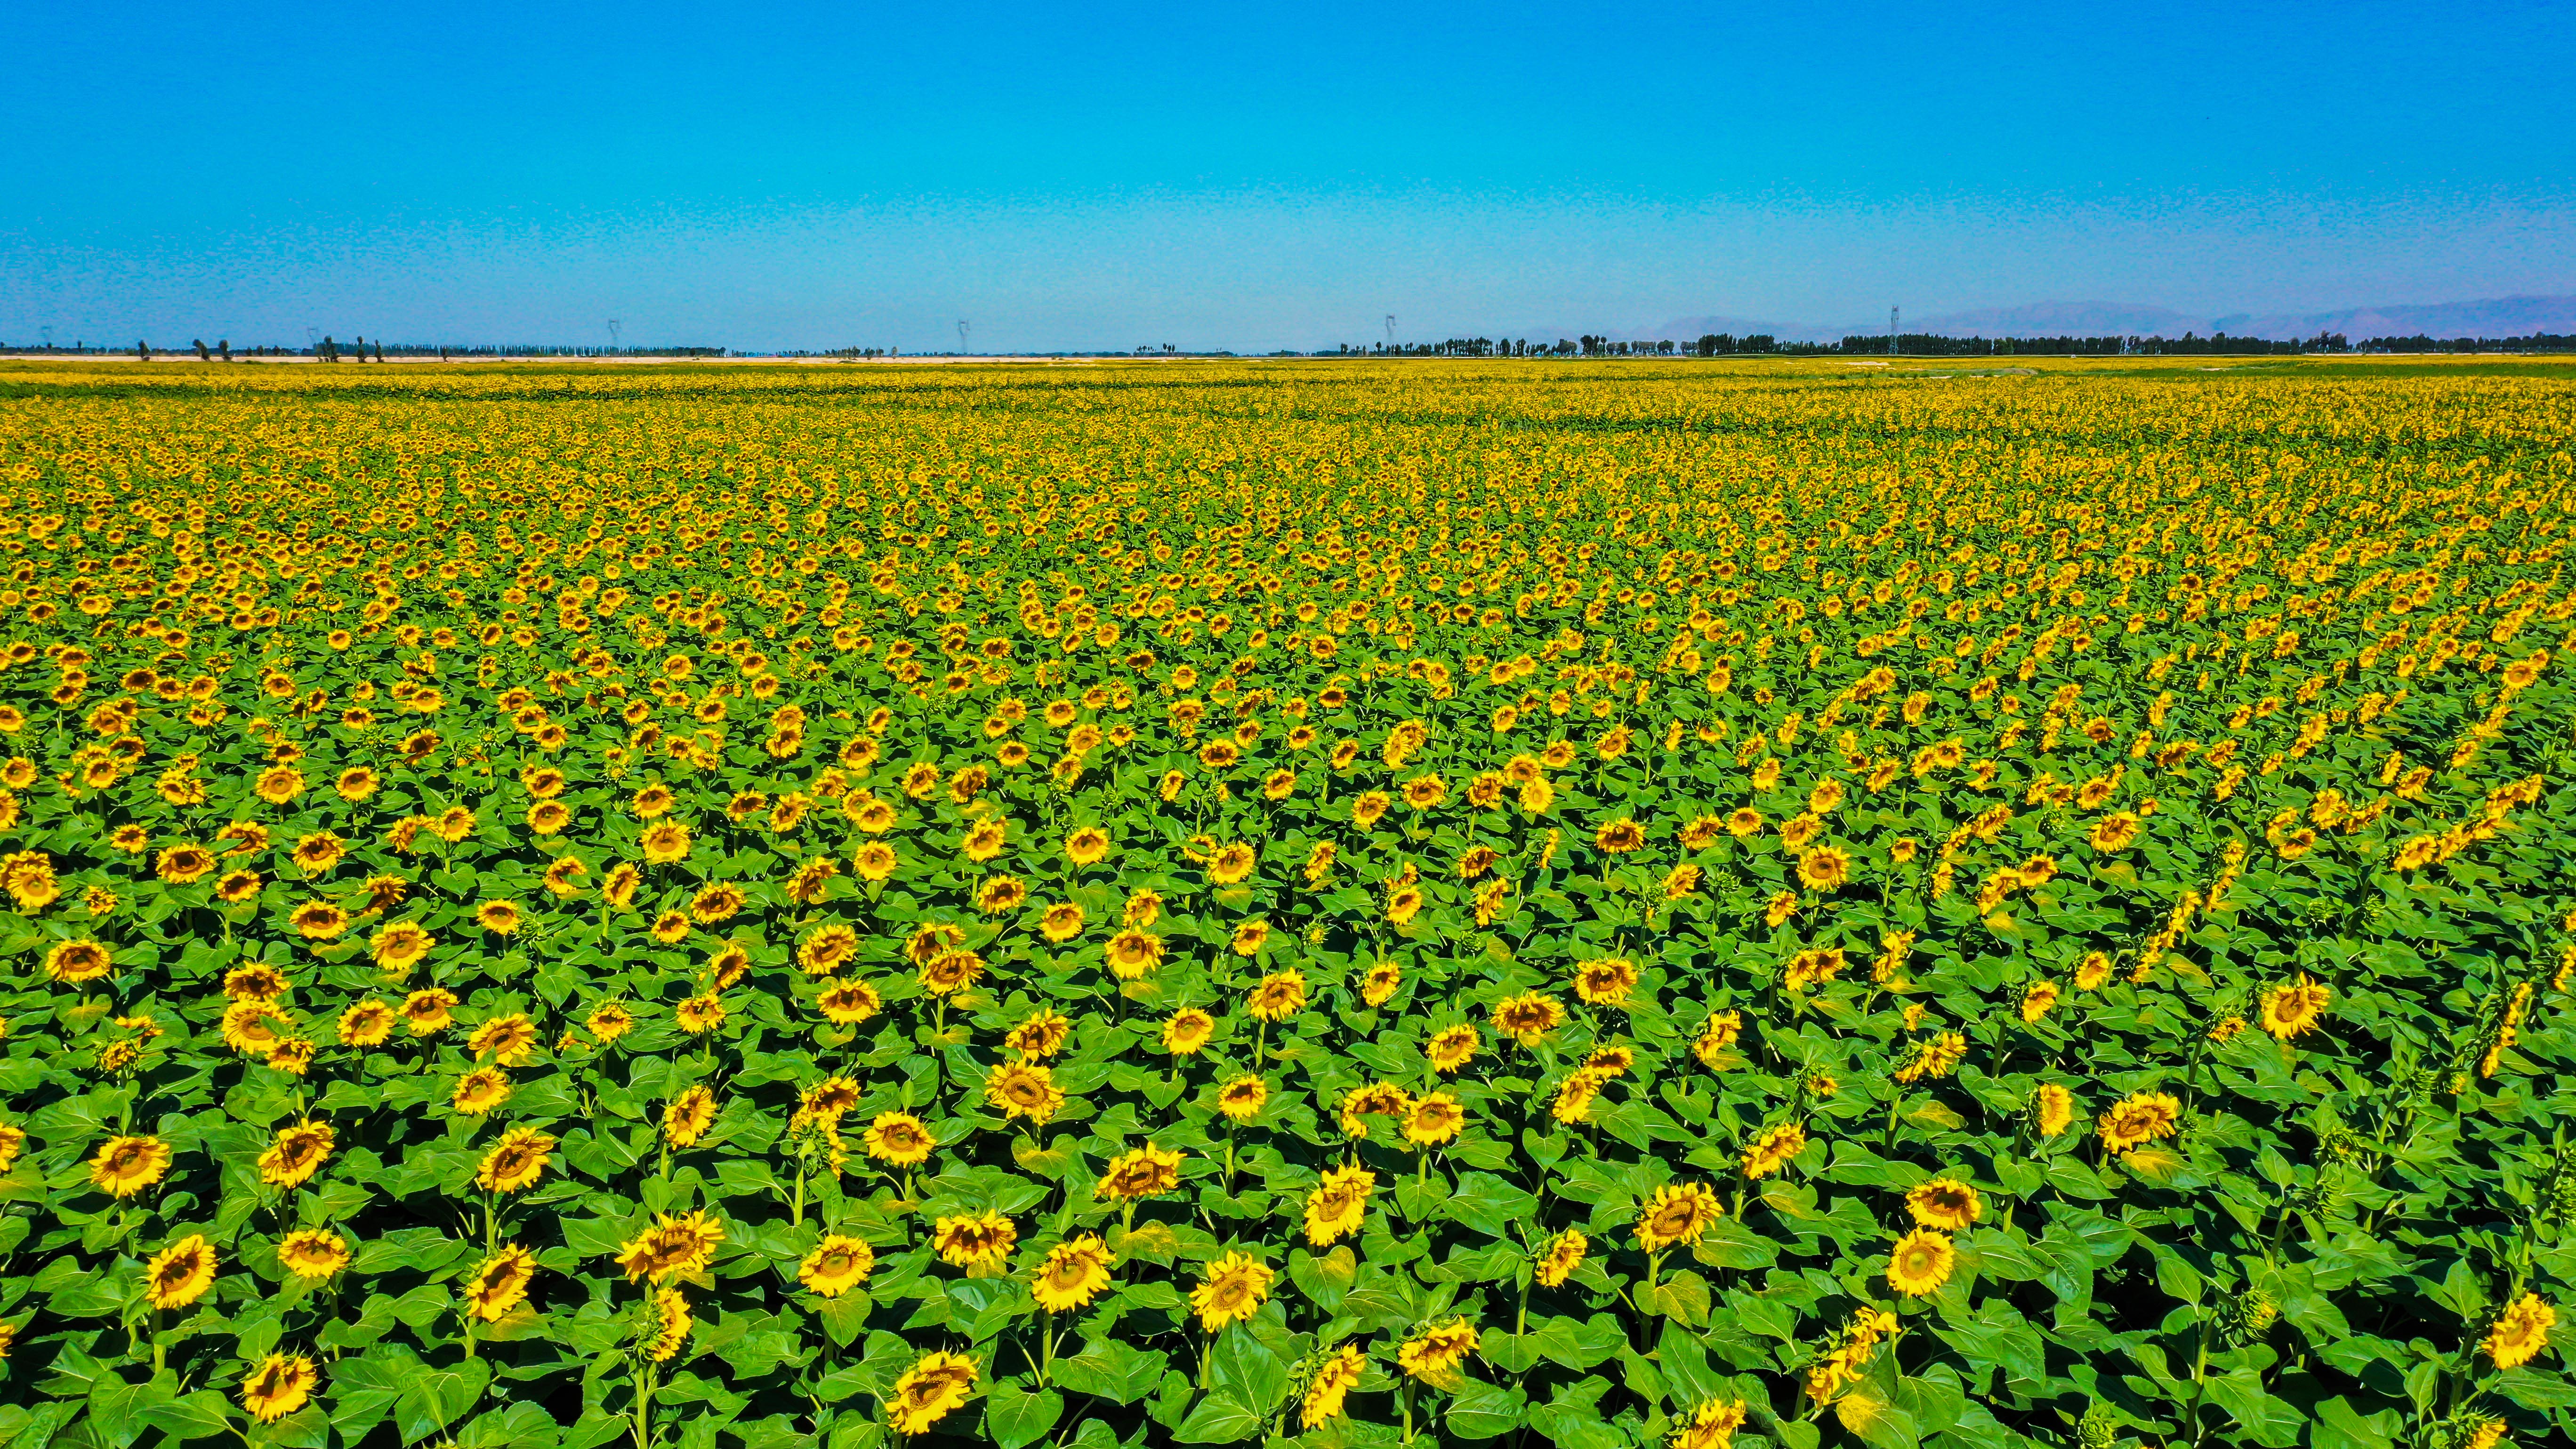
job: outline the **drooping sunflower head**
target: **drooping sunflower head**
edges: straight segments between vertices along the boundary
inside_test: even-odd
[[[1907,1207],[1918,1225],[1953,1232],[1962,1231],[1981,1219],[1983,1212],[1983,1197],[1973,1186],[1950,1177],[1936,1177],[1917,1185],[1906,1194]]]
[[[352,1257],[348,1242],[337,1232],[326,1227],[295,1230],[280,1240],[277,1251],[280,1264],[296,1277],[308,1280],[327,1279],[345,1267]]]
[[[216,1251],[204,1236],[192,1234],[175,1241],[148,1262],[145,1271],[146,1296],[152,1307],[162,1310],[176,1309],[193,1303],[213,1285],[219,1264]]]

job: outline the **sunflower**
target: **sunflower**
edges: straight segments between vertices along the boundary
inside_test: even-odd
[[[2549,1334],[2557,1318],[2554,1307],[2533,1292],[2526,1292],[2499,1315],[2481,1345],[2499,1370],[2511,1370],[2531,1361],[2549,1348]]]
[[[1248,1121],[1260,1113],[1267,1101],[1270,1091],[1267,1083],[1257,1075],[1241,1074],[1226,1082],[1216,1094],[1216,1108],[1231,1121],[1239,1122]]]
[[[2090,831],[2087,838],[2094,849],[2104,853],[2116,853],[2128,849],[2136,840],[2140,832],[2140,819],[2131,812],[2121,811],[2106,817]]]
[[[1460,1104],[1446,1092],[1434,1092],[1414,1101],[1407,1115],[1403,1131],[1406,1141],[1417,1146],[1429,1146],[1443,1144],[1457,1137],[1465,1122],[1465,1113]]]
[[[978,823],[968,830],[961,843],[961,851],[968,859],[979,863],[990,860],[999,855],[1005,846],[1006,831],[1002,823],[996,820],[989,820]]]
[[[1179,1153],[1159,1148],[1149,1142],[1109,1161],[1094,1189],[1095,1199],[1115,1199],[1130,1202],[1171,1192],[1178,1187],[1182,1158]]]
[[[2329,987],[2314,982],[2302,973],[2291,984],[2274,986],[2264,993],[2261,1003],[2261,1025],[2266,1032],[2284,1042],[2316,1028],[2330,1001]]]
[[[1367,1202],[1375,1187],[1375,1175],[1365,1167],[1353,1165],[1329,1169],[1323,1175],[1321,1184],[1309,1194],[1304,1210],[1305,1232],[1309,1246],[1322,1247],[1361,1231]]]
[[[1361,978],[1361,996],[1366,1005],[1373,1007],[1383,1006],[1398,990],[1402,981],[1401,966],[1394,961],[1382,960],[1368,968]]]
[[[691,850],[691,835],[687,827],[675,821],[663,820],[650,825],[642,834],[639,843],[642,854],[647,864],[670,864],[685,859]]]
[[[262,1181],[273,1186],[292,1188],[310,1179],[328,1159],[337,1140],[332,1126],[307,1119],[278,1131],[271,1147],[262,1153],[257,1162]]]
[[[1091,866],[1105,859],[1111,849],[1111,841],[1107,832],[1097,827],[1085,826],[1073,830],[1067,837],[1064,849],[1067,858],[1078,866]]]
[[[625,1008],[614,1002],[603,1004],[592,1011],[585,1022],[586,1027],[604,1045],[612,1044],[632,1029],[633,1017]]]
[[[90,1162],[90,1183],[118,1199],[131,1196],[161,1181],[173,1158],[170,1146],[155,1135],[116,1136],[105,1142]]]
[[[687,1087],[666,1105],[661,1124],[664,1138],[672,1147],[685,1148],[694,1146],[712,1123],[716,1109],[714,1094],[707,1086],[700,1084]]]
[[[490,1054],[498,1065],[512,1067],[526,1064],[540,1044],[540,1035],[533,1022],[523,1013],[513,1013],[486,1020],[468,1036],[467,1049],[478,1059]]]
[[[1813,890],[1826,891],[1835,890],[1849,881],[1851,858],[1846,852],[1831,846],[1821,846],[1807,851],[1798,858],[1797,871],[1802,884]]]
[[[1346,1137],[1357,1140],[1369,1138],[1369,1127],[1363,1118],[1374,1115],[1400,1119],[1410,1113],[1412,1098],[1403,1088],[1388,1083],[1377,1082],[1352,1089],[1346,1093],[1340,1108],[1340,1122]]]
[[[1301,1429],[1311,1430],[1328,1420],[1342,1415],[1347,1395],[1365,1373],[1367,1362],[1365,1355],[1354,1345],[1344,1344],[1326,1357],[1308,1383],[1301,1400],[1299,1419]]]
[[[658,1286],[674,1277],[699,1273],[709,1264],[714,1250],[726,1240],[723,1224],[703,1211],[680,1215],[662,1214],[653,1225],[623,1244],[615,1259],[630,1280],[646,1280]]]
[[[827,1020],[837,1025],[856,1025],[864,1022],[882,1010],[882,998],[875,988],[864,982],[828,982],[817,998],[817,1004]]]
[[[714,992],[710,991],[684,999],[674,1010],[674,1022],[683,1031],[693,1036],[708,1034],[721,1025],[727,1017],[727,1010]]]
[[[281,1028],[292,1028],[294,1016],[270,1002],[253,998],[233,1002],[226,1007],[221,1019],[222,1038],[229,1049],[240,1055],[265,1059],[285,1040]]]
[[[1060,1013],[1042,1009],[1013,1027],[1005,1036],[1003,1045],[1029,1062],[1054,1056],[1064,1049],[1070,1038],[1072,1022]]]
[[[273,1424],[303,1408],[319,1381],[318,1369],[309,1357],[272,1352],[241,1381],[242,1406],[258,1423]]]
[[[335,938],[345,931],[351,920],[349,913],[330,901],[306,901],[289,912],[288,922],[305,938],[320,940]]]
[[[1778,1172],[1805,1149],[1808,1140],[1802,1126],[1796,1123],[1784,1123],[1765,1131],[1746,1147],[1740,1160],[1747,1180],[1758,1180]]]
[[[448,1094],[448,1105],[468,1116],[486,1116],[510,1099],[510,1073],[502,1073],[499,1067],[476,1067],[456,1080],[456,1090]]]
[[[862,1137],[863,1146],[870,1158],[900,1167],[914,1166],[928,1159],[936,1146],[936,1139],[921,1120],[909,1113],[897,1111],[879,1114]]]
[[[1546,1034],[1562,1025],[1565,1019],[1564,1009],[1556,999],[1543,993],[1532,992],[1504,999],[1492,1008],[1491,1021],[1498,1033],[1512,1037],[1524,1047],[1535,1047]]]
[[[1712,1400],[1700,1402],[1689,1416],[1676,1424],[1667,1442],[1667,1449],[1731,1449],[1733,1436],[1747,1422],[1749,1407],[1745,1400]]]
[[[370,941],[370,954],[376,965],[390,977],[407,976],[429,952],[435,941],[428,931],[415,922],[396,922],[380,927]]]
[[[1141,978],[1157,966],[1163,957],[1164,949],[1159,938],[1141,929],[1130,927],[1113,936],[1107,944],[1106,953],[1114,975],[1120,980],[1133,980]]]
[[[1454,1318],[1445,1323],[1436,1324],[1404,1342],[1398,1350],[1398,1365],[1407,1374],[1417,1379],[1445,1387],[1456,1383],[1458,1366],[1478,1348],[1479,1331],[1463,1318]]]
[[[1257,1019],[1267,1022],[1279,1022],[1301,1011],[1306,1004],[1308,991],[1307,981],[1301,972],[1292,969],[1266,976],[1246,995],[1246,1010]]]
[[[979,981],[984,973],[985,963],[979,953],[963,950],[950,950],[922,965],[919,971],[919,979],[924,988],[935,995],[949,995],[971,987]]]
[[[1953,1178],[1936,1177],[1917,1185],[1907,1193],[1906,1203],[1917,1225],[1953,1232],[1966,1230],[1983,1216],[1982,1196],[1974,1187]]]
[[[2035,1024],[2057,1004],[2061,997],[2061,989],[2053,982],[2042,980],[2034,982],[2026,989],[2019,1010],[2021,1018],[2026,1024]]]
[[[525,1300],[537,1267],[533,1252],[516,1244],[502,1247],[498,1252],[483,1261],[460,1288],[468,1314],[487,1322],[496,1322]]]
[[[1473,1026],[1461,1024],[1443,1028],[1433,1033],[1425,1048],[1425,1055],[1438,1072],[1454,1075],[1476,1056],[1482,1040]]]
[[[1161,1044],[1168,1053],[1177,1056],[1195,1055],[1204,1047],[1213,1035],[1216,1022],[1212,1014],[1197,1008],[1182,1008],[1165,1022],[1160,1035]]]
[[[1887,1274],[1889,1287],[1906,1296],[1922,1296],[1937,1291],[1951,1277],[1956,1255],[1950,1237],[1930,1227],[1918,1227],[1899,1238],[1892,1249]]]
[[[279,1243],[277,1250],[280,1265],[296,1277],[307,1280],[327,1279],[345,1268],[352,1258],[352,1252],[346,1240],[329,1228],[309,1228],[288,1233]]]
[[[67,984],[78,984],[103,978],[113,970],[109,950],[96,940],[62,941],[51,948],[45,959],[44,970],[50,979]]]
[[[425,1037],[445,1030],[452,1022],[452,1008],[458,1004],[457,995],[442,988],[427,988],[410,994],[398,1009],[407,1031],[414,1037]]]
[[[1274,1270],[1242,1252],[1229,1252],[1208,1266],[1204,1282],[1190,1293],[1190,1304],[1197,1314],[1203,1331],[1212,1334],[1236,1322],[1250,1318],[1266,1300],[1275,1277]]]
[[[1634,852],[1642,848],[1646,839],[1644,829],[1633,819],[1623,817],[1602,825],[1595,833],[1595,845],[1606,853],[1618,854]]]
[[[810,1290],[827,1300],[866,1283],[877,1264],[873,1247],[864,1241],[838,1234],[827,1234],[799,1264],[798,1279]]]
[[[978,1371],[972,1358],[944,1352],[929,1353],[898,1378],[885,1406],[893,1430],[906,1436],[924,1433],[951,1412],[963,1405],[978,1380]]]
[[[1018,1237],[1016,1227],[1008,1217],[990,1212],[974,1217],[942,1217],[935,1221],[932,1243],[941,1258],[953,1267],[970,1268],[979,1265],[997,1266],[1006,1261],[1016,1246]]]
[[[1559,1287],[1580,1267],[1588,1251],[1588,1241],[1581,1231],[1570,1229],[1551,1239],[1534,1261],[1533,1271],[1535,1279],[1542,1286]]]
[[[2069,1129],[2074,1119],[2073,1095],[2064,1087],[2056,1084],[2042,1084],[2035,1091],[2031,1107],[2032,1124],[2041,1137],[2055,1137]]]
[[[192,1305],[213,1285],[219,1264],[216,1251],[204,1236],[192,1234],[176,1241],[148,1261],[144,1273],[147,1299],[153,1308],[164,1311]]]
[[[989,1072],[984,1085],[984,1100],[1000,1110],[1005,1119],[1026,1118],[1040,1125],[1051,1119],[1063,1106],[1066,1099],[1063,1091],[1054,1085],[1050,1068],[1019,1061],[1002,1065]]]
[[[1048,941],[1059,945],[1081,934],[1086,916],[1080,906],[1069,902],[1059,902],[1046,908],[1041,916],[1039,929]]]
[[[719,882],[702,888],[691,897],[688,908],[691,919],[698,924],[714,924],[729,919],[740,912],[745,902],[745,897],[739,888],[728,882]]]
[[[649,1299],[651,1311],[650,1335],[645,1344],[646,1353],[655,1362],[666,1362],[677,1355],[686,1342],[691,1326],[690,1308],[683,1294],[675,1286],[653,1290]]]
[[[2153,1140],[2173,1135],[2178,1129],[2181,1108],[2179,1100],[2171,1094],[2140,1091],[2122,1099],[2100,1115],[2097,1125],[2098,1134],[2106,1150],[2114,1154],[2126,1152]]]
[[[2088,953],[2079,961],[2074,977],[2075,984],[2079,990],[2090,992],[2099,989],[2108,982],[2113,970],[2113,959],[2108,953],[2096,950]]]
[[[1602,958],[1577,964],[1574,977],[1574,988],[1579,998],[1592,1005],[1618,1006],[1624,1004],[1639,981],[1639,972],[1634,963],[1626,958]]]
[[[1037,1271],[1032,1292],[1041,1309],[1051,1313],[1081,1309],[1111,1283],[1111,1252],[1098,1236],[1088,1234],[1065,1241],[1052,1248]]]
[[[1250,876],[1257,862],[1256,854],[1251,846],[1239,842],[1220,846],[1209,858],[1206,867],[1209,880],[1218,885],[1227,886],[1238,884]]]
[[[215,857],[202,846],[192,843],[184,843],[164,848],[157,856],[155,865],[157,877],[170,884],[190,884],[213,872],[216,866]]]
[[[1660,1251],[1676,1243],[1696,1244],[1709,1225],[1722,1215],[1715,1193],[1703,1184],[1664,1185],[1641,1206],[1634,1227],[1639,1246],[1649,1252]]]
[[[621,862],[609,869],[603,878],[601,890],[601,899],[613,908],[624,909],[630,905],[642,884],[641,869],[629,862]]]
[[[555,1137],[531,1127],[521,1126],[510,1129],[482,1159],[474,1182],[485,1191],[507,1194],[519,1192],[535,1184],[541,1177],[556,1143]]]

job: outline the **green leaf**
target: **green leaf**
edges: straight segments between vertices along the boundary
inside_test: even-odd
[[[1174,1431],[1174,1442],[1185,1444],[1220,1444],[1237,1442],[1254,1437],[1262,1431],[1267,1417],[1254,1411],[1230,1394],[1212,1391],[1197,1403]]]
[[[407,1377],[393,1409],[397,1428],[406,1444],[419,1442],[460,1421],[480,1400],[492,1373],[488,1360],[478,1358],[463,1361],[455,1368],[432,1369],[425,1366]]]
[[[1329,1315],[1337,1308],[1357,1277],[1357,1260],[1350,1245],[1344,1243],[1321,1255],[1311,1255],[1303,1249],[1292,1250],[1289,1257],[1289,1277],[1304,1295]]]
[[[2249,1367],[2204,1379],[2208,1400],[2233,1419],[2232,1429],[2257,1443],[2279,1449],[2297,1442],[2300,1420],[2295,1408],[2264,1391],[2260,1374]]]
[[[1247,1329],[1239,1328],[1221,1334],[1210,1352],[1210,1384],[1213,1389],[1231,1394],[1238,1401],[1266,1418],[1287,1393],[1290,1378],[1286,1363]]]
[[[985,1398],[985,1431],[1000,1449],[1021,1449],[1044,1437],[1059,1422],[1065,1406],[1063,1396],[1051,1388],[1032,1392],[1014,1382],[996,1383]]]
[[[1151,1394],[1159,1383],[1167,1360],[1161,1353],[1137,1348],[1112,1338],[1086,1342],[1076,1354],[1056,1359],[1052,1377],[1067,1389],[1119,1404],[1134,1404]]]
[[[1517,1388],[1508,1389],[1471,1379],[1462,1384],[1450,1400],[1441,1421],[1450,1432],[1464,1439],[1491,1439],[1510,1432],[1522,1424],[1526,1410],[1526,1396]]]
[[[141,1406],[138,1416],[176,1442],[227,1433],[234,1427],[234,1410],[223,1393],[202,1389],[182,1397]]]
[[[1445,1203],[1445,1212],[1454,1221],[1492,1237],[1509,1237],[1516,1224],[1528,1221],[1537,1204],[1536,1197],[1491,1174],[1474,1171],[1463,1173]]]

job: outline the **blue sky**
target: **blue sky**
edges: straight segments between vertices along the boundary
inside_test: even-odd
[[[1832,323],[2055,299],[2111,298],[2212,315],[2576,291],[2576,15],[2567,5],[2091,6],[1218,5],[686,5],[135,3],[114,7],[21,0],[0,10],[13,121],[0,155],[0,338],[302,341],[305,327],[415,341],[603,341],[612,316],[630,343],[951,348],[962,316],[978,349],[1315,346],[1377,337],[1389,312],[1407,337],[1636,328],[1703,313]]]

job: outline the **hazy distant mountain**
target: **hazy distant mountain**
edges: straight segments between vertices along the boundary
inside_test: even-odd
[[[2151,305],[2094,301],[2075,302],[2045,302],[2009,308],[1988,308],[1900,320],[1903,331],[1958,337],[2149,336],[2181,336],[2188,332],[2209,333],[2210,321]],[[1883,323],[1879,327],[1855,330],[1883,333]]]
[[[1844,334],[1840,330],[1808,324],[1720,315],[1707,315],[1673,319],[1643,333],[1646,340],[1672,339],[1684,342],[1694,341],[1700,336],[1714,334],[1738,337],[1768,335],[1785,340],[1837,340]]]
[[[2204,330],[2222,330],[2232,335],[2287,339],[2311,337],[2321,332],[2339,333],[2356,343],[2369,337],[2427,335],[2438,338],[2476,337],[2499,338],[2543,333],[2576,333],[2576,296],[2524,296],[2422,305],[2390,305],[2311,314],[2234,315],[2213,319]]]

